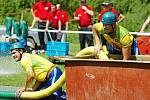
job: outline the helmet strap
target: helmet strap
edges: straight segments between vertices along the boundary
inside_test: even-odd
[[[114,24],[111,24],[112,32],[108,33],[109,36],[110,34],[111,38],[113,36],[115,31],[115,27]]]
[[[18,51],[21,55],[21,59],[22,57],[23,52],[24,53],[22,49],[18,49]]]
[[[114,24],[111,24],[111,25],[113,32],[112,33],[116,32],[115,31],[115,27]]]

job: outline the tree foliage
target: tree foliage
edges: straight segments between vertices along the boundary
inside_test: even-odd
[[[146,18],[149,16],[150,12],[149,7],[150,9],[150,0],[113,0],[114,7],[119,11],[125,15],[125,19],[120,24],[128,29],[130,30],[128,31],[139,31]],[[27,20],[29,24],[31,23],[33,18],[32,17],[30,10],[32,6],[37,0],[0,0],[0,24],[4,24],[5,17],[8,16],[12,16],[14,19],[19,21],[20,19],[21,14],[23,14],[24,21],[25,20]],[[69,27],[73,30],[77,28],[77,24],[76,21],[72,20],[73,18],[73,14],[76,8],[80,6],[79,0],[47,0],[53,2],[53,4],[61,3],[63,9],[67,11],[70,16],[70,23]],[[98,15],[101,10],[101,3],[105,1],[113,1],[111,0],[87,0],[89,5],[91,5],[93,8],[95,14],[93,18],[94,19],[96,20]],[[146,30],[146,31],[150,31],[150,30],[149,26]]]

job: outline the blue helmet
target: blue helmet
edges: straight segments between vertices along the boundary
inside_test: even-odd
[[[115,24],[117,21],[116,15],[114,13],[110,12],[106,12],[102,17],[102,23],[105,24]]]
[[[25,49],[25,47],[22,43],[18,42],[14,43],[13,43],[10,49],[11,51],[15,49]]]

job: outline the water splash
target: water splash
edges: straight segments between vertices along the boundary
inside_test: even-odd
[[[21,67],[20,63],[14,61],[11,56],[0,56],[0,75],[14,74],[17,74],[22,72],[23,70]]]

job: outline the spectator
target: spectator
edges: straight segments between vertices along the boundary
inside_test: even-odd
[[[149,15],[142,26],[141,30],[140,31],[140,32],[144,32],[144,30],[150,22],[150,17]]]
[[[32,15],[34,18],[33,18],[32,25],[29,27],[32,29],[35,25],[36,22],[40,19],[38,18],[38,11],[37,10],[34,12],[34,14],[32,13]],[[40,0],[37,0],[38,3]],[[32,10],[32,9],[31,9]],[[32,11],[31,12],[32,12]]]
[[[59,27],[58,25],[59,29],[58,29],[60,33],[58,34],[57,39],[61,39],[61,41],[65,41],[66,37],[66,33],[62,33],[64,34],[62,36],[61,31],[62,29],[67,31],[68,29],[68,25],[69,17],[66,11],[65,11],[61,9],[61,5],[59,4],[56,5],[57,13],[59,20],[58,22],[59,24],[58,23]]]
[[[57,6],[53,5],[51,6],[51,10],[48,14],[47,18],[46,29],[44,30],[48,31],[48,27],[51,26],[53,30],[54,28],[54,30],[58,29],[58,16],[56,14],[56,7]],[[57,34],[55,33],[51,33],[52,40],[55,41],[56,41],[57,37]]]
[[[79,27],[78,26],[80,32],[81,31],[91,31],[92,29],[91,30],[92,26],[92,17],[94,13],[93,12],[92,7],[91,7],[86,4],[86,0],[81,0],[81,6],[78,8],[76,10],[74,14],[74,19],[78,21]],[[81,50],[85,48],[85,44],[87,41],[88,46],[90,46],[94,45],[93,42],[93,38],[92,34],[79,34],[80,46],[80,48]]]
[[[19,61],[20,61],[22,66],[26,72],[27,76],[27,78],[25,82],[25,86],[21,88],[18,90],[18,94],[20,95],[25,91],[38,91],[47,88],[53,84],[58,80],[62,73],[60,69],[57,66],[46,59],[40,56],[39,55],[26,53],[26,51],[24,47],[25,46],[20,43],[21,42],[17,42],[13,44],[11,48],[11,53],[14,60],[18,62]],[[66,94],[62,95],[63,92],[61,87],[58,90],[48,97],[50,97],[50,98],[46,100],[66,100],[65,95]],[[29,84],[30,86],[35,79],[35,84],[33,84],[33,86],[31,90],[28,90]]]
[[[38,29],[45,29],[47,17],[49,11],[50,11],[52,3],[47,1],[48,0],[40,0],[40,1],[36,3],[33,5],[31,10],[32,14],[34,17],[35,18],[38,20]],[[40,43],[41,54],[43,52],[45,52],[45,47],[44,36],[44,32],[38,32]],[[35,12],[39,12],[37,13],[38,15],[38,17],[36,17]]]
[[[137,48],[135,46],[135,42],[136,42],[133,37],[129,32],[128,30],[121,26],[117,24],[116,25],[117,20],[116,15],[114,13],[110,12],[106,12],[102,17],[102,21],[100,23],[96,23],[93,27],[93,35],[95,40],[95,44],[96,52],[99,53],[99,52],[102,48],[102,44],[103,45],[111,46],[112,47],[107,49],[112,52],[114,54],[121,54],[121,52],[123,56],[123,60],[127,60],[131,58],[130,57],[131,53],[133,51],[134,54],[137,54],[135,53],[139,51],[136,51]],[[131,48],[132,46],[132,50],[131,52],[131,50]],[[113,48],[113,52],[112,50]]]
[[[112,12],[116,15],[117,19],[117,21],[118,23],[122,21],[124,18],[124,16],[118,12],[116,12],[118,11],[114,9],[113,4],[112,2],[108,3],[104,2],[103,4],[102,2],[102,8],[103,8],[98,16],[98,22],[100,22],[102,18],[103,14],[105,14],[107,12]]]

